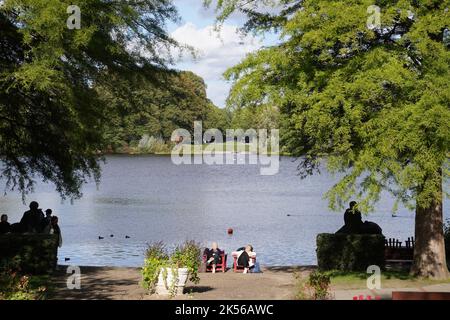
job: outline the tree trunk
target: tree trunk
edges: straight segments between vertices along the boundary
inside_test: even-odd
[[[416,276],[437,279],[446,279],[450,277],[449,269],[447,269],[443,227],[443,219],[442,192],[441,196],[433,201],[430,206],[426,208],[416,207],[415,228],[415,237],[414,260],[411,273]]]

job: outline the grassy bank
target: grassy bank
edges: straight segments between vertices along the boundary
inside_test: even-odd
[[[445,283],[450,284],[450,279],[444,280],[439,280],[423,279],[411,276],[408,271],[382,271],[381,276],[381,284],[382,288],[415,288]],[[367,289],[367,280],[370,275],[364,272],[346,272],[334,271],[328,273],[331,278],[331,285],[334,291],[335,290]]]
[[[235,153],[239,153],[265,155],[271,155],[290,156],[290,154],[283,151],[275,152],[271,152],[270,148],[267,148],[267,151],[259,152],[259,149],[256,153],[251,151],[251,145],[239,142],[227,142],[225,143],[202,144],[199,151],[199,146],[191,145],[190,148],[190,154],[194,155],[207,154],[214,152],[218,154]],[[169,156],[174,148],[174,144],[160,144],[150,148],[141,148],[138,146],[124,146],[120,148],[111,149],[104,152],[104,154],[114,154],[137,155],[165,155]]]

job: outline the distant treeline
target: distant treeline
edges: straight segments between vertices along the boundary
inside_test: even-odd
[[[163,79],[159,79],[157,84],[148,82],[143,82],[141,77],[132,88],[125,81],[123,87],[114,87],[115,92],[110,92],[111,88],[98,88],[101,97],[107,100],[109,106],[112,110],[105,133],[105,139],[108,143],[108,149],[104,152],[113,153],[165,153],[171,150],[170,139],[173,131],[179,128],[186,129],[193,133],[194,121],[202,121],[204,128],[217,128],[223,131],[231,126],[231,113],[214,105],[207,97],[205,84],[202,78],[191,72],[182,71],[169,74]]]
[[[225,133],[226,129],[241,128],[245,130],[252,128],[256,129],[263,128],[271,129],[278,128],[278,110],[267,106],[241,109],[221,108],[214,105],[208,98],[206,92],[206,86],[203,79],[192,72],[182,71],[174,72],[155,83],[136,79],[134,86],[130,87],[126,81],[122,86],[117,86],[113,89],[104,87],[98,88],[99,95],[106,100],[111,110],[111,115],[105,131],[105,140],[109,143],[105,153],[169,153],[172,147],[170,139],[173,131],[179,128],[186,129],[193,133],[194,121],[202,121],[204,129],[216,128]]]

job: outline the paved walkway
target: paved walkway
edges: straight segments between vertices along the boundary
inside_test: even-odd
[[[264,269],[262,273],[248,274],[235,273],[230,270],[225,273],[219,272],[215,274],[205,273],[200,274],[201,282],[197,285],[187,284],[184,295],[177,299],[200,299],[211,300],[218,299],[235,300],[258,299],[264,300],[293,299],[295,295],[295,282],[294,273],[310,272],[314,267],[273,267]],[[166,297],[148,296],[139,284],[141,277],[139,268],[81,267],[81,290],[68,290],[66,283],[68,275],[64,267],[61,267],[55,278],[55,294],[53,299],[121,299],[125,300],[162,299]]]
[[[233,273],[231,269],[227,272],[214,274],[208,273],[200,274],[201,281],[199,285],[188,284],[184,295],[176,299],[195,299],[212,300],[216,299],[235,300],[248,300],[252,299],[265,300],[271,300],[294,299],[297,290],[295,274],[305,275],[316,267],[310,266],[301,267],[279,267],[263,268],[263,272],[258,274],[247,274]],[[140,285],[141,276],[139,268],[85,267],[81,267],[81,290],[68,290],[66,282],[69,275],[65,273],[65,267],[61,267],[54,279],[56,288],[53,299],[74,299],[127,300],[160,299],[168,298],[154,295],[150,297]],[[336,290],[331,293],[335,300],[353,300],[353,297],[362,295],[365,299],[369,294],[374,300],[377,296],[382,299],[391,299],[392,291],[407,291],[450,292],[450,283],[425,286],[418,288],[393,288],[378,290],[369,290],[365,289],[355,290]]]

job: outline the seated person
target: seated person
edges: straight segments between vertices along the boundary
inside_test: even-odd
[[[210,249],[206,248],[204,252],[204,254],[206,257],[207,263],[206,261],[207,266],[212,266],[212,273],[216,273],[216,267],[221,261],[221,256],[222,252],[218,247],[217,241],[212,243],[212,248]]]
[[[6,214],[2,214],[1,216],[0,225],[0,234],[5,234],[11,232],[11,227],[8,221],[8,216]]]
[[[335,233],[340,234],[382,234],[382,230],[376,223],[368,221],[363,222],[361,212],[357,208],[357,202],[353,201],[349,203],[349,208],[345,210],[344,219],[344,226]]]
[[[238,249],[237,250],[237,264],[240,266],[244,267],[244,272],[242,273],[248,273],[250,269],[254,268],[254,263],[252,258],[256,256],[256,255],[253,251],[253,247],[249,243],[246,247],[242,247]]]

